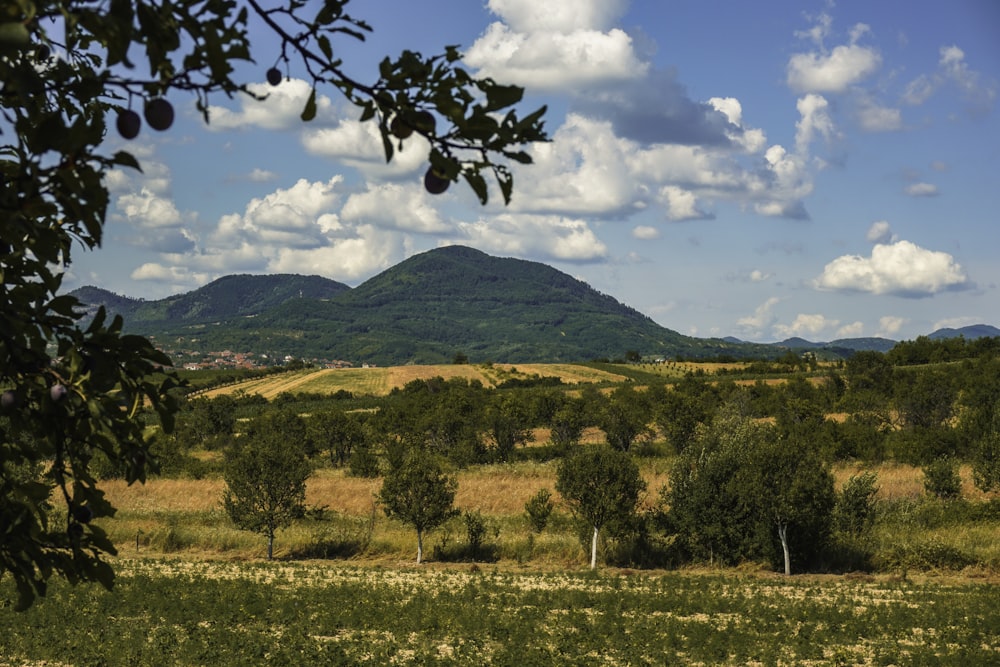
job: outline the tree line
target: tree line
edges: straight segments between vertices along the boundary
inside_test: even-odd
[[[587,527],[591,566],[596,565],[598,539],[603,531],[619,552],[639,563],[701,561],[729,564],[762,559],[785,571],[831,566],[831,538],[837,533],[843,552],[870,526],[877,483],[871,474],[860,474],[841,489],[835,489],[830,465],[844,460],[872,464],[893,460],[923,466],[928,490],[944,499],[958,494],[957,462],[971,462],[976,485],[986,492],[1000,488],[1000,438],[997,427],[1000,384],[1000,359],[991,355],[925,367],[894,364],[892,355],[861,351],[839,368],[829,367],[811,376],[800,374],[779,383],[687,376],[677,381],[641,387],[633,381],[609,387],[528,386],[492,389],[462,378],[414,380],[383,398],[284,396],[270,403],[249,395],[191,399],[177,417],[177,428],[154,445],[165,474],[222,474],[227,482],[226,507],[237,525],[266,534],[270,555],[276,529],[303,514],[305,481],[317,465],[343,468],[351,475],[384,478],[380,501],[386,513],[415,527],[421,559],[424,533],[454,516],[455,470],[469,466],[526,459],[557,460],[557,493]],[[639,512],[638,499],[645,489],[635,460],[652,456],[671,457],[670,485],[659,491],[653,511]],[[222,467],[214,468],[191,455],[196,449],[225,451]],[[585,429],[598,429],[604,443],[580,445]],[[236,419],[249,406],[258,416],[245,423]],[[536,499],[534,518],[552,501]],[[531,442],[536,433],[545,434],[544,442]]]

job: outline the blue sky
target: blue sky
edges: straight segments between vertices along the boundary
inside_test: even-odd
[[[356,0],[349,9],[376,30],[365,44],[334,44],[357,76],[370,79],[380,57],[407,49],[436,54],[447,44],[460,45],[470,71],[527,87],[525,111],[547,103],[550,143],[529,148],[536,164],[515,170],[514,201],[481,207],[465,186],[436,197],[422,192],[427,147],[410,139],[396,161],[386,166],[377,137],[331,89],[321,101],[318,119],[304,126],[298,119],[309,85],[294,77],[273,89],[262,82],[278,50],[260,37],[256,65],[242,73],[271,96],[264,103],[218,98],[207,128],[195,111],[193,99],[171,96],[180,118],[168,133],[145,131],[132,143],[109,137],[109,148],[124,147],[138,155],[145,171],[111,173],[112,204],[102,250],[76,254],[65,286],[95,284],[132,297],[156,298],[184,292],[231,273],[316,273],[354,286],[415,253],[457,242],[494,254],[544,262],[583,280],[682,334],[774,341],[797,335],[816,341],[869,335],[906,340],[938,328],[984,322],[1000,326],[998,231],[1000,227],[1000,5],[993,0],[825,1],[621,0]]]

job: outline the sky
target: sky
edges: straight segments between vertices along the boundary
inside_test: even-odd
[[[416,253],[458,243],[493,255],[539,261],[564,271],[683,334],[770,342],[798,336],[814,341],[873,336],[905,341],[944,327],[1000,323],[1000,4],[992,0],[772,0],[758,3],[702,0],[357,0],[347,9],[375,29],[365,43],[334,42],[352,74],[373,81],[379,59],[409,49],[430,55],[457,44],[469,72],[526,87],[522,113],[547,104],[546,129],[552,141],[527,147],[535,164],[514,167],[514,200],[506,207],[496,191],[486,207],[462,184],[437,197],[422,191],[428,147],[415,137],[387,166],[376,132],[332,89],[320,91],[318,118],[306,125],[298,119],[310,85],[295,72],[276,89],[263,81],[279,50],[264,32],[253,32],[258,63],[238,70],[267,100],[214,98],[208,126],[181,92],[171,94],[178,119],[169,132],[144,131],[131,143],[109,135],[108,148],[133,151],[144,168],[108,174],[112,200],[102,249],[75,254],[63,286],[96,285],[128,296],[152,299],[189,291],[224,275],[286,273],[320,275],[354,286]]]

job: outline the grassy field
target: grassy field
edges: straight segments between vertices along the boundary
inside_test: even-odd
[[[919,581],[869,577],[782,577],[750,572],[521,572],[479,566],[406,568],[359,567],[333,563],[235,563],[208,561],[143,559],[118,561],[119,579],[113,592],[56,583],[48,597],[23,614],[0,607],[0,665],[319,665],[441,664],[446,665],[923,665],[996,665],[1000,659],[1000,611],[995,584],[935,580]],[[0,585],[0,598],[11,591]]]
[[[448,364],[443,365],[417,365],[385,367],[334,369],[310,369],[252,379],[206,391],[202,395],[210,397],[241,391],[271,399],[282,393],[307,393],[332,394],[341,390],[357,395],[385,396],[394,388],[401,387],[411,381],[441,377],[445,379],[462,378],[472,381],[477,380],[489,388],[509,379],[525,379],[534,375],[559,377],[566,384],[601,382],[622,382],[623,376],[574,364],[525,364],[521,365],[501,364],[478,365]]]
[[[1000,517],[964,521],[957,513],[963,508],[984,506],[985,496],[972,485],[970,468],[962,467],[964,506],[927,503],[920,470],[911,466],[887,464],[877,467],[884,520],[877,523],[869,545],[889,570],[966,570],[970,576],[997,576],[1000,572]],[[171,554],[230,559],[257,559],[265,555],[265,541],[258,535],[234,529],[221,507],[222,479],[152,479],[145,484],[128,486],[120,481],[102,482],[108,498],[118,509],[116,518],[101,523],[121,552],[127,555],[160,555]],[[525,502],[541,488],[552,490],[555,500],[555,463],[522,462],[515,464],[476,466],[457,472],[458,486],[456,505],[460,510],[481,512],[496,533],[490,543],[489,560],[503,566],[529,566],[543,569],[575,567],[584,562],[584,552],[569,510],[558,502],[548,530],[531,537],[524,511]],[[341,470],[322,468],[307,483],[307,506],[322,509],[277,534],[276,555],[282,558],[332,557],[378,563],[405,561],[415,556],[415,537],[411,528],[386,518],[374,502],[381,481],[350,477]],[[460,516],[429,535],[426,546],[433,560],[437,552],[444,561],[459,552],[467,536]],[[659,489],[668,483],[669,460],[659,458],[639,459],[648,489],[642,504],[648,509],[657,502]],[[841,465],[834,470],[838,488],[859,469]]]

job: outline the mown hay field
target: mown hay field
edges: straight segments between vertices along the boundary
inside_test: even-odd
[[[573,364],[493,364],[485,365],[443,364],[439,365],[415,365],[383,367],[329,369],[310,369],[252,379],[205,391],[201,395],[209,398],[240,391],[250,394],[258,394],[270,400],[282,393],[303,393],[332,394],[342,390],[357,395],[384,396],[393,389],[402,387],[412,381],[440,377],[446,380],[457,378],[480,382],[488,388],[508,379],[525,379],[535,375],[543,377],[558,377],[566,384],[601,382],[622,382],[625,376]]]

